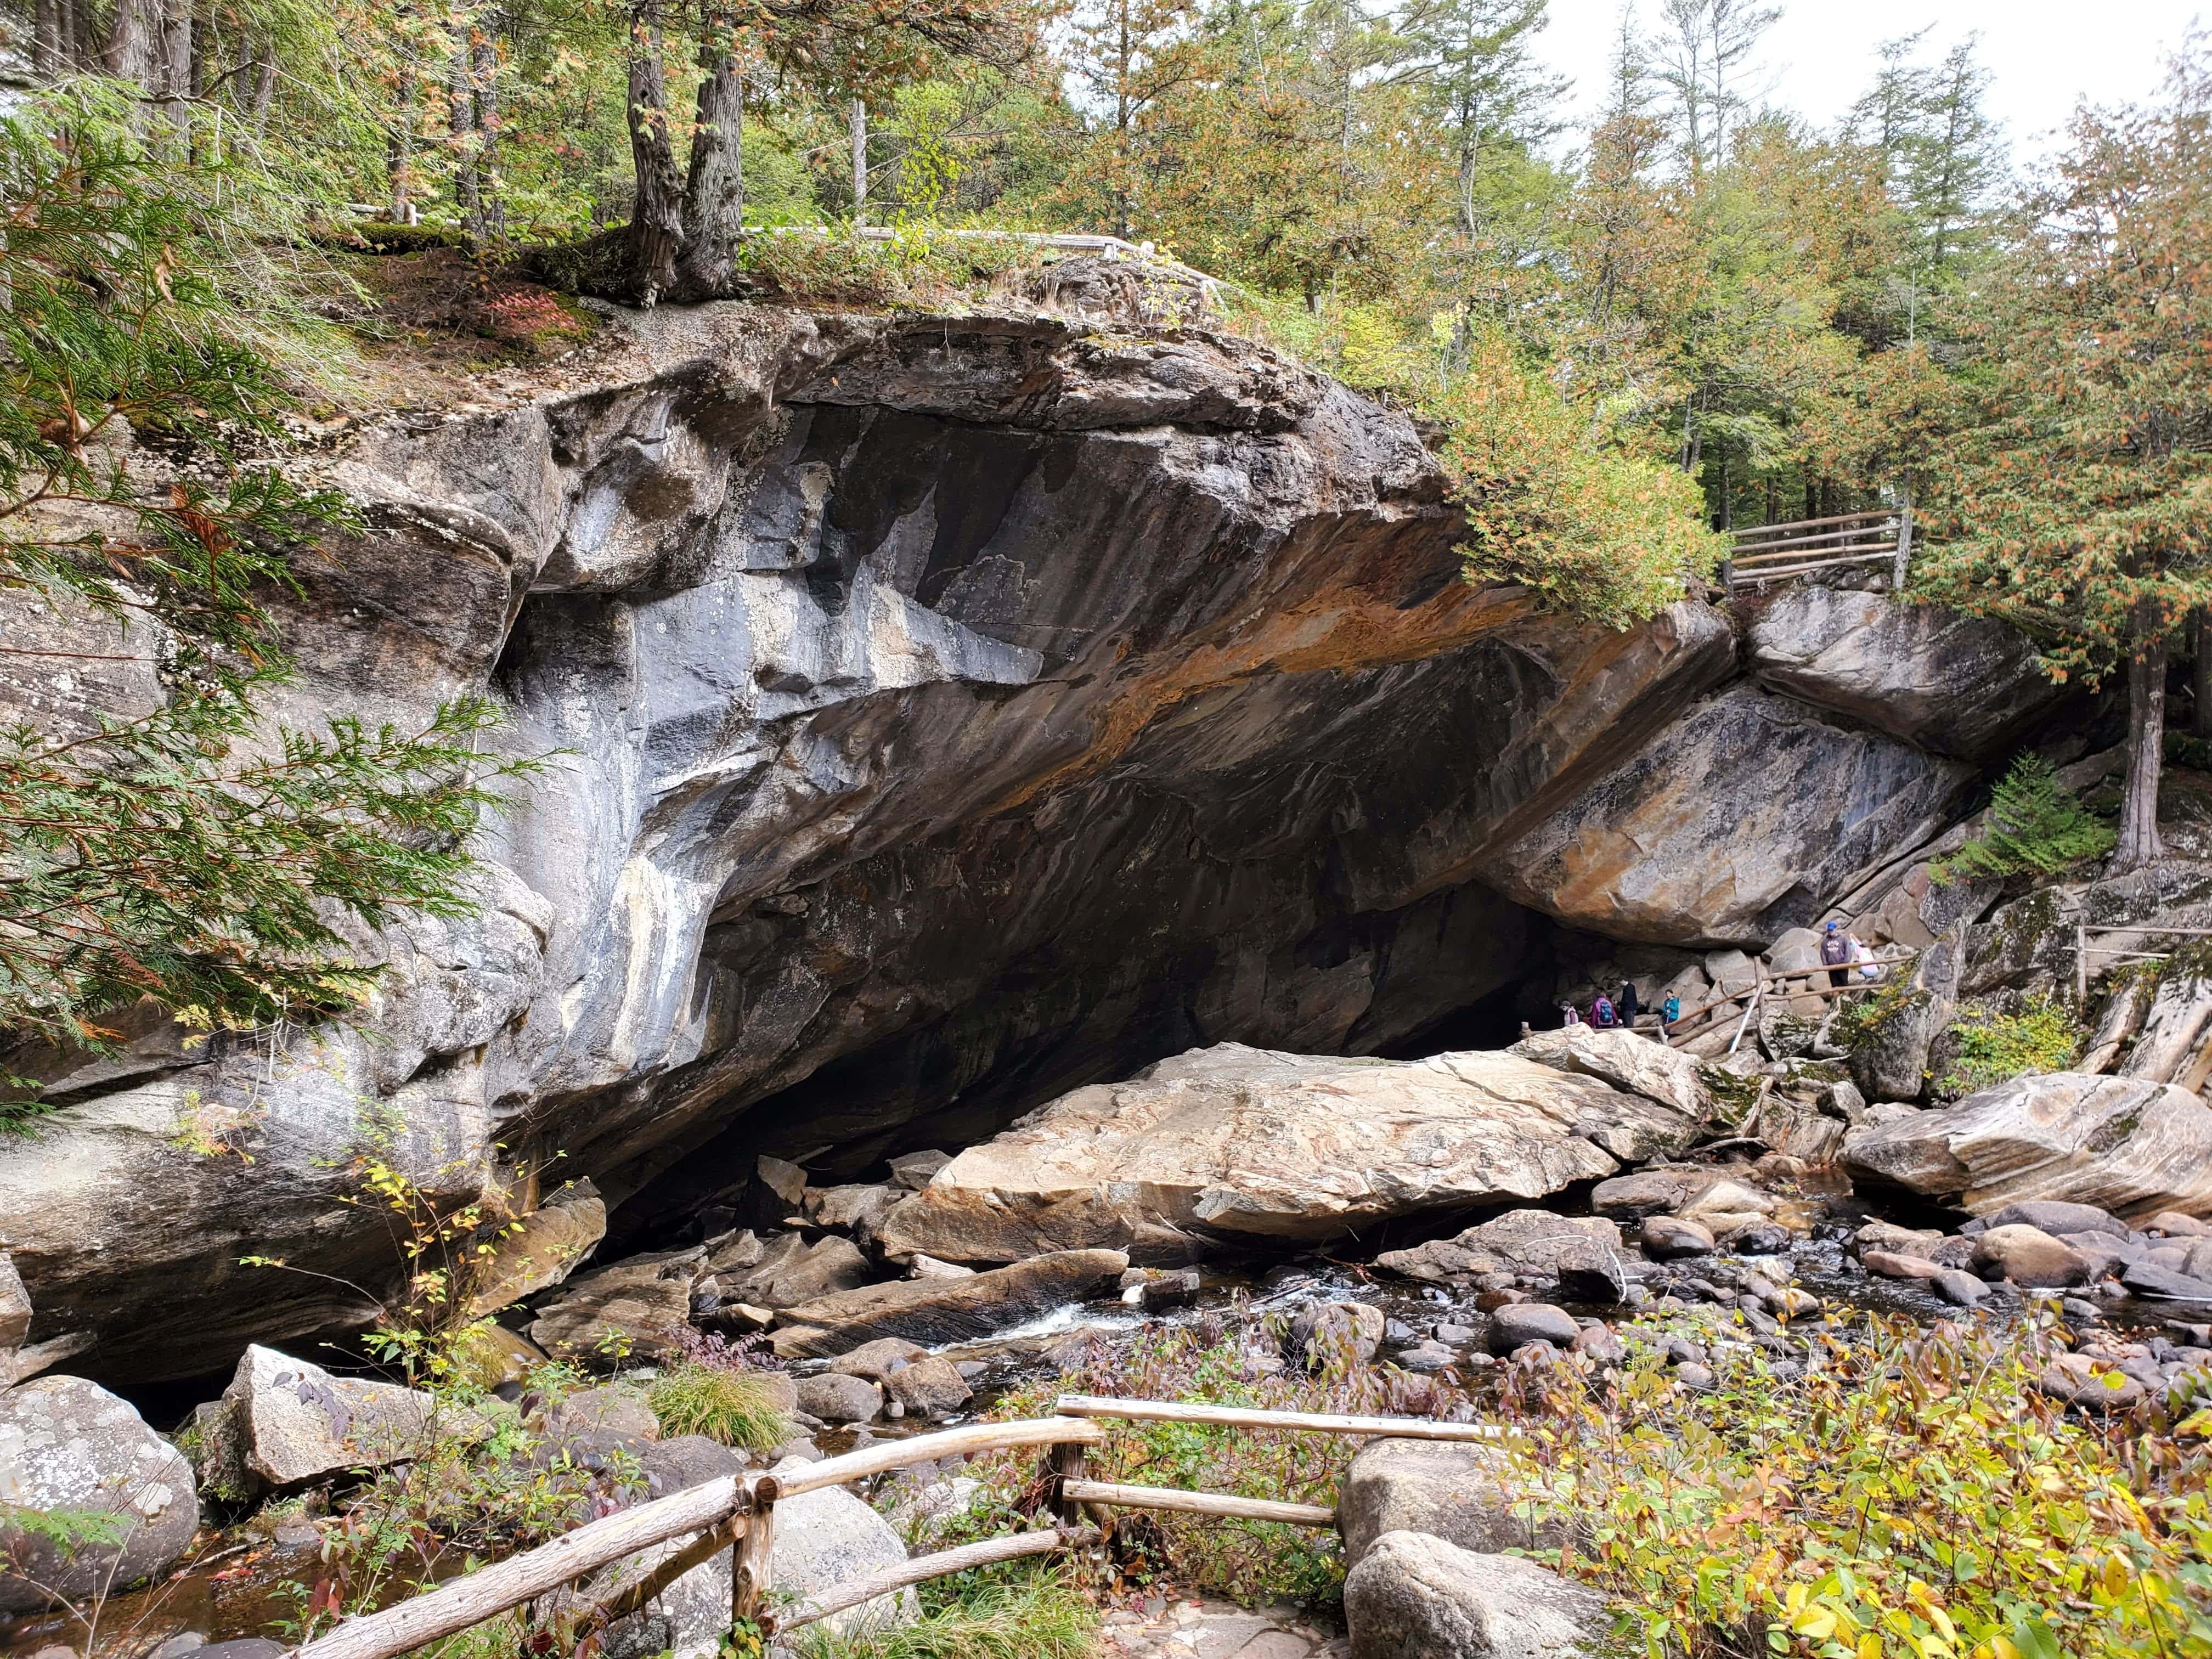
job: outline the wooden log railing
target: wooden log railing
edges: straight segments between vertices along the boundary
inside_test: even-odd
[[[1879,509],[1762,526],[1733,532],[1734,550],[1724,568],[1729,588],[1735,589],[1790,578],[1824,569],[1884,562],[1893,565],[1894,585],[1902,587],[1913,542],[1911,511],[1909,505],[1899,509]]]
[[[690,1534],[692,1540],[633,1583],[617,1588],[586,1614],[602,1624],[644,1607],[680,1577],[726,1549],[732,1552],[732,1626],[748,1620],[763,1636],[816,1622],[916,1583],[993,1563],[1082,1547],[1100,1539],[1097,1529],[1078,1523],[1083,1509],[1139,1508],[1318,1527],[1334,1524],[1335,1510],[1324,1506],[1091,1481],[1084,1478],[1084,1449],[1110,1437],[1105,1419],[1178,1422],[1243,1429],[1455,1441],[1493,1439],[1494,1427],[1428,1419],[1332,1415],[1063,1395],[1049,1419],[978,1424],[878,1444],[775,1474],[725,1477],[613,1515],[377,1612],[353,1616],[291,1650],[286,1659],[391,1659],[496,1617],[641,1552]],[[917,1558],[779,1610],[769,1607],[775,1506],[782,1500],[957,1455],[1042,1447],[1053,1451],[1053,1501],[1062,1523]]]
[[[1860,979],[1857,970],[1869,965],[1887,969],[1910,953],[1893,952],[1872,957],[1871,963],[1820,965],[1813,968],[1761,975],[1746,988],[1724,993],[1705,1003],[1683,1011],[1666,1030],[1668,1046],[1678,1048],[1707,1035],[1727,1021],[1740,1018],[1749,1006],[1768,996],[1786,998],[1813,997],[1831,1000],[1855,991],[1871,989],[1874,982]],[[1820,982],[1833,973],[1848,971],[1850,976],[1843,986]]]

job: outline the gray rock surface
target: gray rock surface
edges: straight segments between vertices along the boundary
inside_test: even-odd
[[[0,1568],[0,1615],[27,1612],[48,1605],[48,1589],[73,1599],[130,1585],[167,1567],[190,1544],[200,1520],[193,1471],[182,1454],[151,1430],[131,1406],[88,1380],[70,1376],[47,1376],[0,1391],[0,1504],[33,1510],[98,1512],[112,1518],[100,1536],[89,1532],[69,1546],[23,1535],[0,1519],[0,1561],[14,1559],[20,1550],[23,1577]]]
[[[257,1344],[243,1355],[223,1397],[231,1406],[228,1430],[237,1437],[240,1462],[258,1482],[280,1490],[348,1469],[382,1466],[419,1456],[439,1432],[464,1432],[473,1421],[440,1406],[428,1394],[387,1383],[335,1376],[322,1368]]]
[[[1343,1598],[1353,1659],[1562,1659],[1570,1654],[1595,1654],[1607,1632],[1608,1605],[1604,1595],[1520,1557],[1471,1552],[1440,1538],[1410,1530],[1382,1534],[1347,1577]]]
[[[1572,1344],[1580,1330],[1574,1318],[1562,1309],[1548,1304],[1528,1302],[1505,1305],[1492,1311],[1487,1340],[1490,1352],[1504,1358],[1533,1343],[1548,1342],[1562,1349]]]
[[[863,1285],[877,1275],[872,1262],[851,1240],[832,1235],[808,1242],[802,1234],[792,1231],[761,1242],[755,1258],[745,1267],[721,1267],[710,1244],[708,1259],[721,1299],[775,1309],[786,1308],[831,1293]]]
[[[1617,1267],[1623,1238],[1618,1224],[1604,1217],[1566,1217],[1540,1209],[1513,1210],[1465,1230],[1451,1238],[1429,1241],[1410,1249],[1381,1253],[1377,1266],[1416,1279],[1438,1284],[1462,1283],[1493,1273],[1547,1277],[1568,1270]]]
[[[862,1499],[843,1488],[832,1486],[781,1500],[777,1505],[770,1580],[777,1591],[803,1600],[908,1559],[908,1550],[891,1524]],[[919,1615],[919,1603],[914,1589],[908,1588],[865,1603],[823,1622],[842,1636],[910,1621]]]
[[[1516,1514],[1517,1498],[1510,1476],[1511,1459],[1499,1448],[1481,1444],[1385,1439],[1370,1441],[1356,1454],[1340,1488],[1337,1525],[1344,1539],[1347,1562],[1356,1566],[1376,1540],[1388,1533],[1403,1530],[1434,1534],[1469,1551],[1492,1554],[1512,1549],[1556,1548],[1571,1535],[1568,1519],[1555,1511],[1522,1505],[1528,1513]]]
[[[1741,686],[1701,702],[1611,774],[1513,843],[1490,866],[1500,891],[1577,927],[1617,938],[1670,943],[1758,944],[1817,919],[1829,900],[1944,826],[1973,784],[1975,769],[1875,732],[1830,724],[1798,703]]]
[[[1928,1092],[1930,1052],[1937,1038],[1949,1028],[1957,1009],[1966,951],[1964,924],[1956,925],[1920,952],[1898,994],[1885,996],[1881,1012],[1851,1051],[1850,1064],[1855,1085],[1867,1099],[1876,1101],[1916,1101]]]
[[[2055,706],[2066,691],[2037,667],[2034,643],[2002,623],[1880,594],[1804,585],[1786,586],[1758,610],[1747,633],[1748,666],[1761,683],[1811,703],[1867,722],[1922,748],[1978,763],[1997,757],[2027,726]]]
[[[2061,1288],[2085,1284],[2090,1275],[2087,1260],[2063,1241],[2031,1225],[2017,1224],[1992,1227],[1975,1238],[1974,1267],[1986,1278],[2002,1278],[2019,1285],[2043,1288]]]
[[[641,1361],[674,1356],[689,1318],[692,1285],[703,1269],[703,1250],[696,1249],[633,1257],[598,1270],[571,1276],[551,1300],[541,1304],[529,1330],[530,1340],[548,1355],[591,1367],[608,1368],[623,1360]]]
[[[2059,1200],[2130,1217],[2170,1210],[2186,1214],[2212,1213],[2212,1113],[2197,1097],[2177,1087],[2130,1079],[2056,1073],[2027,1077],[1972,1095],[1954,1106],[1851,1132],[1844,1142],[1844,1165],[1857,1177],[1895,1183],[1927,1196],[1955,1199],[1978,1215],[1989,1217],[2026,1200]]]
[[[270,1058],[245,1035],[193,1044],[157,1021],[113,1057],[40,1060],[70,1102],[32,1141],[0,1146],[0,1216],[34,1307],[33,1346],[77,1340],[88,1374],[148,1381],[225,1369],[248,1346],[368,1324],[404,1272],[380,1218],[343,1201],[365,1121],[398,1126],[383,1157],[441,1209],[529,1189],[556,1153],[604,1198],[609,1260],[712,1210],[754,1223],[761,1157],[799,1165],[822,1191],[874,1176],[898,1148],[976,1144],[1039,1105],[1202,1040],[1307,1054],[1386,1049],[1521,977],[1562,919],[1679,944],[1764,942],[1942,812],[1954,765],[1741,688],[1691,707],[1736,672],[1726,617],[1690,599],[1624,633],[1535,613],[1524,593],[1460,580],[1460,521],[1413,425],[1267,349],[1202,331],[1097,325],[1011,304],[1007,313],[882,316],[726,305],[613,313],[604,341],[542,379],[502,371],[453,410],[379,410],[299,468],[352,497],[361,526],[300,565],[306,592],[279,602],[301,672],[271,712],[310,728],[335,714],[410,722],[455,692],[487,691],[511,717],[501,743],[564,758],[489,830],[477,916],[408,919],[356,943],[384,975],[358,1020]],[[545,1338],[585,1353],[609,1338],[649,1354],[676,1307],[672,1280],[584,1292],[575,1273],[539,1307]],[[1640,1158],[1665,1127],[1595,1120],[1561,1145]],[[1660,848],[1652,879],[1620,887],[1613,879],[1635,844]],[[36,693],[19,674],[0,679],[0,716]],[[284,1257],[299,1274],[241,1268],[246,1253]]]
[[[4,1389],[16,1380],[17,1355],[28,1339],[33,1313],[28,1294],[9,1253],[0,1250],[0,1389]]]
[[[1138,1261],[1188,1261],[1221,1242],[1275,1244],[1328,1242],[1388,1218],[1540,1195],[1617,1168],[1614,1159],[1686,1146],[1698,1120],[1668,1106],[1509,1054],[1476,1051],[1403,1063],[1279,1054],[1224,1043],[1159,1063],[1127,1083],[1085,1088],[1051,1103],[996,1139],[962,1153],[890,1215],[882,1230],[885,1249],[974,1261],[1014,1261],[1044,1249],[1102,1247],[1126,1249]]]

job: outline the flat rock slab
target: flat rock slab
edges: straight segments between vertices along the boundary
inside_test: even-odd
[[[1107,1247],[1146,1261],[1188,1261],[1227,1245],[1322,1243],[1393,1218],[1534,1198],[1688,1143],[1699,1119],[1668,1105],[1506,1052],[1461,1052],[1408,1062],[1303,1055],[1223,1044],[1164,1060],[1123,1084],[1088,1086],[1052,1102],[990,1141],[960,1154],[887,1218],[881,1235],[887,1251],[978,1262],[1023,1261],[1042,1251]]]
[[[2172,1085],[2121,1077],[2056,1073],[2022,1078],[1972,1095],[1954,1106],[1850,1133],[1844,1140],[1843,1163],[1854,1176],[1892,1182],[1927,1196],[1955,1199],[1978,1216],[1991,1217],[2026,1200],[2057,1200],[2127,1218],[2169,1211],[2189,1215],[2212,1214],[2212,1113],[2196,1095]]]
[[[979,1339],[1082,1298],[1127,1270],[1127,1255],[1117,1250],[1092,1249],[1050,1253],[1017,1265],[958,1279],[897,1281],[840,1292],[799,1305],[781,1314],[770,1342],[783,1358],[841,1355],[877,1338],[896,1337],[930,1345]]]

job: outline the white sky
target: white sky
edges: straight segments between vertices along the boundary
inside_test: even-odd
[[[2041,153],[2081,98],[2111,104],[2153,94],[2163,79],[2165,59],[2198,19],[2212,26],[2212,0],[1781,0],[1783,16],[1764,38],[1761,58],[1771,100],[1825,125],[1845,111],[1872,80],[1877,43],[1934,24],[1921,49],[1929,60],[1967,34],[1978,33],[1980,58],[1994,75],[1988,105],[2023,160]],[[1605,72],[1618,33],[1620,0],[1552,0],[1549,21],[1537,44],[1537,56],[1575,84],[1559,113],[1580,125],[1603,93]],[[1656,0],[1635,0],[1639,20],[1648,29],[1658,18]]]

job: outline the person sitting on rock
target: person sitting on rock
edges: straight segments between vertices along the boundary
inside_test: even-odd
[[[1591,1006],[1589,1023],[1594,1029],[1603,1030],[1613,1029],[1617,1024],[1615,1010],[1612,1001],[1601,991],[1595,997]]]
[[[1635,983],[1632,980],[1624,981],[1621,993],[1615,1004],[1620,1024],[1626,1028],[1633,1030],[1641,1008],[1640,1000]]]
[[[1831,986],[1840,987],[1848,984],[1850,977],[1850,964],[1852,959],[1850,937],[1843,932],[1840,922],[1831,921],[1826,923],[1820,946],[1820,962],[1828,968]]]

